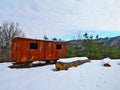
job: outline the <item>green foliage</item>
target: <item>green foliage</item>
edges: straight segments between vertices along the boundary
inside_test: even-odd
[[[100,43],[95,41],[94,39],[93,41],[93,36],[91,35],[90,37],[86,32],[84,35],[85,40],[84,38],[82,45],[84,47],[81,49],[70,47],[72,48],[67,49],[67,57],[80,57],[85,56],[89,58],[90,59],[101,59],[107,57],[114,58],[112,59],[120,58],[120,48],[111,47],[109,46],[105,46]],[[97,34],[96,39],[98,39],[98,35]]]
[[[109,57],[115,59],[116,58],[120,58],[120,48],[117,48],[105,46],[105,48],[104,46],[102,52],[104,57]]]
[[[57,41],[57,38],[53,38],[52,40]]]
[[[103,56],[101,52],[100,52],[103,46],[99,43],[97,42],[92,42],[94,41],[90,38],[91,39],[84,40],[83,45],[84,48],[86,48],[82,50],[81,53],[84,52],[84,56],[87,56],[88,58],[95,59],[99,59],[103,58]]]
[[[67,49],[67,55],[68,59],[70,57],[75,57],[77,52],[77,51],[74,47],[70,47],[72,48]]]

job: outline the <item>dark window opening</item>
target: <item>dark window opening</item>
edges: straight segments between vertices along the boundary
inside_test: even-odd
[[[38,49],[38,44],[36,43],[30,43],[30,49]]]
[[[57,45],[56,49],[57,48],[58,49],[62,49],[62,46],[61,45]]]

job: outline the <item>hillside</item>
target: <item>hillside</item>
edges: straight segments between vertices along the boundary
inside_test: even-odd
[[[97,41],[100,42],[101,42],[105,45],[109,46],[113,46],[117,48],[119,48],[120,46],[120,36],[115,36],[117,37],[107,38],[102,38]]]
[[[106,38],[100,38],[97,40],[93,40],[93,41],[102,43],[104,45],[111,46],[115,46],[113,47],[119,48],[120,46],[120,36],[118,36],[109,38],[108,37]],[[67,41],[67,47],[72,47],[70,46],[76,47],[77,45],[77,49],[83,48],[82,47],[82,45],[81,45],[83,41],[84,40],[69,40],[71,41]]]

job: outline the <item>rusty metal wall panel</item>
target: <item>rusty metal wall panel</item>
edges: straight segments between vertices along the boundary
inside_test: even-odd
[[[11,57],[14,61],[19,62],[20,60],[20,55],[21,51],[19,47],[20,47],[20,40],[19,42],[18,38],[16,38],[12,40],[11,55]]]
[[[45,60],[44,57],[45,59],[44,55],[45,51],[44,50],[44,41],[40,41],[39,44],[39,56],[38,54],[39,58],[38,60]]]
[[[21,52],[19,53],[20,57],[19,62],[26,62],[26,60],[29,60],[29,43],[28,42],[29,40],[24,39],[20,39],[20,44],[19,48]]]
[[[57,49],[57,57],[60,58],[65,58],[66,56],[66,43],[64,42],[58,42],[57,45],[61,45],[61,49]]]
[[[17,44],[16,39],[14,39],[12,40],[11,51],[11,56],[12,60],[16,60],[16,55],[15,54],[17,51]]]
[[[53,45],[52,50],[53,48],[52,52],[53,50],[52,55],[53,55],[52,58],[53,60],[57,60],[58,59],[57,55],[56,42],[54,42]]]
[[[44,49],[45,47],[45,60],[56,60],[57,58],[57,52],[55,46],[56,48],[56,43],[55,42],[47,41],[45,43]]]

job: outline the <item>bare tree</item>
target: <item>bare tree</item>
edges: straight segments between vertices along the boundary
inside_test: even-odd
[[[84,39],[89,39],[88,33],[87,32],[83,35]]]
[[[43,40],[48,40],[48,38],[45,34],[43,38],[45,39]]]
[[[96,35],[96,40],[100,39],[99,38],[99,35]]]
[[[83,37],[82,32],[78,31],[80,32],[78,32],[73,36],[73,40],[75,40],[74,46],[73,47],[77,48],[75,49],[80,49],[81,47],[81,45],[82,35]]]
[[[19,25],[18,23],[10,22],[6,22],[2,23],[2,25],[0,27],[0,55],[4,53],[6,53],[10,52],[11,42],[11,40],[15,37],[24,37],[24,33],[20,30]]]
[[[24,32],[23,34],[19,27],[19,24],[18,23],[10,22],[4,22],[1,27],[0,30],[0,42],[1,46],[9,47],[11,43],[11,40],[15,37],[23,37],[24,36]]]

